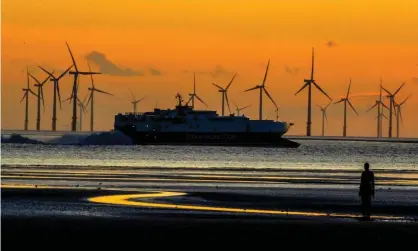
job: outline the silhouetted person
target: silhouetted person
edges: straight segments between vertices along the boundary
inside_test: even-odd
[[[374,174],[373,172],[369,170],[369,163],[366,162],[364,165],[364,171],[362,172],[360,185],[359,194],[360,198],[361,196],[361,204],[363,216],[366,218],[370,218],[371,204],[372,197],[374,197],[375,193],[375,189]]]

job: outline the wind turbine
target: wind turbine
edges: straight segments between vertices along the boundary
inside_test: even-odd
[[[145,97],[142,98],[138,100],[137,101],[134,95],[131,90],[130,88],[129,91],[130,91],[133,98],[134,99],[130,102],[133,104],[133,112],[136,113],[137,111],[137,103],[138,103],[144,99]]]
[[[38,99],[37,113],[37,117],[36,130],[39,131],[40,129],[40,120],[41,122],[40,107],[41,105],[40,101],[42,98],[42,104],[45,111],[44,100],[43,89],[43,85],[47,82],[50,77],[49,75],[42,83],[37,80],[34,76],[29,73],[28,73],[30,77],[31,77],[38,83],[34,85],[34,86],[38,88],[38,95],[37,93]]]
[[[25,102],[25,115],[24,130],[27,131],[28,129],[28,125],[29,119],[28,121],[29,105],[29,93],[30,93],[35,96],[38,97],[30,88],[29,83],[29,73],[27,68],[27,87],[21,89],[23,90],[25,94],[24,94],[20,103],[24,100],[22,99],[26,99]]]
[[[400,122],[400,120],[403,120],[401,110],[401,108],[405,103],[411,96],[413,94],[410,94],[405,100],[400,103],[399,104],[395,103],[394,104],[396,110],[397,122],[397,138],[399,138]]]
[[[304,79],[305,84],[295,94],[296,95],[300,92],[307,87],[308,87],[308,101],[307,120],[307,136],[311,136],[311,123],[312,125],[311,118],[311,112],[312,92],[312,84],[321,92],[326,96],[328,97],[331,102],[332,100],[324,90],[318,85],[314,79],[314,48],[312,48],[312,60],[311,75],[310,79]]]
[[[391,138],[392,136],[392,108],[395,108],[395,102],[394,100],[396,95],[405,84],[405,81],[393,94],[386,89],[382,86],[381,88],[386,92],[388,93],[387,98],[389,98],[390,102],[389,106],[390,108],[389,120],[389,124],[388,137]]]
[[[387,109],[389,109],[381,100],[381,95],[379,99],[380,100],[376,100],[374,105],[365,112],[368,112],[374,108],[377,107],[377,137],[381,137],[382,132],[381,134],[382,127],[381,125],[382,121],[382,117],[384,117],[383,111],[381,108],[381,106]]]
[[[328,125],[327,115],[326,113],[327,109],[331,103],[331,102],[329,103],[324,107],[317,105],[317,106],[320,110],[322,114],[322,136],[324,136],[325,128],[325,120]]]
[[[73,67],[72,65],[58,77],[56,77],[51,73],[46,70],[40,66],[37,66],[51,77],[50,81],[53,81],[54,83],[53,103],[52,122],[52,131],[56,131],[56,123],[57,119],[56,114],[56,100],[57,94],[58,92],[58,97],[60,104],[60,110],[61,108],[61,101],[59,87],[59,80]]]
[[[227,92],[233,81],[236,76],[236,74],[234,74],[234,75],[229,83],[226,88],[223,88],[218,85],[214,83],[211,83],[219,89],[218,92],[222,93],[222,116],[224,116],[224,106],[225,98],[228,106],[229,112],[231,115],[231,112],[228,98],[227,93]]]
[[[83,113],[86,113],[87,111],[86,106],[84,104],[88,96],[88,95],[83,99],[82,103],[78,98],[78,103],[76,104],[78,104],[80,109],[80,113],[79,118],[80,116],[79,123],[79,129],[77,130],[82,131],[82,117]]]
[[[77,66],[73,55],[69,46],[67,42],[66,43],[67,47],[69,51],[73,64],[75,71],[70,71],[69,74],[74,75],[74,79],[72,91],[73,112],[72,117],[71,129],[72,131],[76,131],[77,119],[77,88],[77,81],[78,75],[85,75],[102,74],[99,72],[87,72],[79,71]]]
[[[268,63],[266,69],[265,75],[263,81],[261,85],[257,85],[254,87],[247,90],[245,90],[245,92],[253,90],[258,89],[260,90],[259,109],[259,120],[262,120],[262,114],[263,102],[262,104],[263,90],[265,93],[273,103],[274,104],[276,108],[278,108],[277,104],[274,101],[268,92],[265,86],[265,82],[267,77],[270,61],[270,59],[269,58]]]
[[[333,104],[335,104],[339,103],[344,102],[344,120],[343,133],[343,137],[346,137],[346,133],[347,117],[347,103],[348,103],[355,113],[358,115],[357,111],[355,109],[351,103],[349,99],[349,95],[351,84],[351,79],[350,77],[350,81],[346,97],[344,98],[342,98],[338,101]]]
[[[234,104],[236,108],[237,116],[241,115],[240,114],[240,110],[241,111],[251,106],[251,104],[241,108],[240,107],[239,108],[237,104],[233,102],[233,104]]]
[[[89,98],[86,105],[91,104],[91,112],[90,117],[91,119],[90,124],[90,131],[93,132],[94,116],[94,92],[97,91],[97,92],[113,96],[113,94],[100,90],[99,89],[95,88],[94,84],[93,77],[94,76],[90,75],[91,77],[91,81],[92,85],[90,89],[89,87],[88,89],[90,92]],[[88,66],[90,71],[90,66]]]
[[[196,83],[195,72],[194,74],[194,84],[193,93],[189,94],[190,98],[186,104],[187,105],[191,100],[192,104],[192,108],[194,109],[194,98],[196,98],[201,102],[207,106],[205,107],[209,106],[198,96],[197,97],[196,90]]]

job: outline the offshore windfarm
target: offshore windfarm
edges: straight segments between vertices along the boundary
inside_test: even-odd
[[[400,86],[392,92],[385,88],[380,77],[379,94],[375,104],[367,110],[359,113],[349,99],[353,78],[349,77],[347,92],[342,99],[333,99],[316,81],[314,76],[315,70],[315,59],[314,48],[312,48],[310,77],[303,80],[304,84],[294,95],[302,95],[302,91],[306,90],[307,94],[306,127],[306,135],[296,135],[286,131],[286,135],[311,138],[326,137],[330,139],[341,137],[341,139],[357,137],[349,134],[347,112],[353,112],[358,116],[369,116],[371,108],[376,110],[376,136],[362,137],[365,141],[369,138],[385,138],[389,139],[401,137],[401,125],[404,121],[401,108],[406,104],[412,93],[408,93],[408,97],[399,101],[397,97],[407,82],[402,82]],[[36,78],[26,68],[27,82],[26,88],[22,89],[24,93],[21,103],[24,99],[26,104],[24,108],[25,117],[23,129],[24,135],[34,131],[29,127],[29,99],[32,95],[37,101],[36,131],[51,132],[57,132],[57,115],[67,100],[72,107],[71,125],[70,132],[82,131],[82,116],[90,116],[89,132],[95,132],[94,125],[94,93],[103,94],[113,97],[113,94],[94,87],[94,76],[101,73],[92,71],[88,63],[88,71],[83,71],[78,68],[75,59],[68,43],[66,42],[71,66],[57,77],[53,75],[53,69],[46,70],[42,65],[37,66],[46,74],[42,78],[42,82]],[[258,90],[259,94],[258,102],[250,102],[240,109],[235,103],[235,112],[231,111],[228,95],[228,91],[237,75],[236,72],[224,88],[217,83],[211,83],[221,95],[221,110],[219,115],[223,117],[234,116],[240,116],[240,111],[254,105],[250,103],[258,103],[258,121],[263,120],[263,96],[265,95],[275,107],[275,121],[279,121],[279,106],[267,89],[266,82],[269,70],[270,60],[268,60],[266,69],[262,83],[249,89],[242,89],[243,93]],[[340,135],[327,135],[326,130],[328,122],[326,111],[330,105],[335,106],[342,104],[341,120],[342,128]],[[196,74],[193,72],[193,91],[188,94],[189,98],[185,105],[194,109],[196,101],[200,102],[209,109],[202,94],[198,95],[196,91]],[[73,80],[72,90],[67,99],[61,101],[61,95],[59,87],[59,80],[66,76],[72,76]],[[41,111],[45,112],[45,102],[49,102],[52,102],[52,125],[50,129],[41,127]],[[320,110],[322,119],[314,122],[321,125],[321,130],[316,134],[312,132],[312,110],[316,107]],[[127,88],[133,99],[130,101],[132,105],[132,111],[121,111],[136,114],[149,112],[138,108],[138,104],[144,99],[146,95],[137,100],[131,90]],[[80,79],[85,77],[92,84],[88,89],[89,93],[82,102],[79,97],[80,87]],[[314,101],[312,95],[314,88],[327,98],[329,102],[326,106],[321,106]],[[52,100],[42,94],[44,86],[48,81],[53,82],[53,96]],[[32,86],[37,89],[37,95],[31,88],[31,80],[35,82]],[[8,130],[3,132],[18,132],[22,130],[16,127],[16,130]],[[387,128],[387,134],[383,135],[383,128]],[[89,113],[85,107],[90,104]],[[117,102],[112,99],[107,102]],[[110,118],[116,114],[109,114]],[[284,121],[290,124],[292,122]]]

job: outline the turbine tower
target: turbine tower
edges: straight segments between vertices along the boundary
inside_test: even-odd
[[[410,94],[405,100],[400,103],[399,104],[395,103],[394,104],[396,111],[397,132],[397,138],[399,138],[400,124],[400,119],[401,121],[403,120],[402,115],[401,108],[405,103],[411,96],[413,94]]]
[[[201,102],[207,107],[208,106],[196,93],[196,83],[195,72],[194,74],[194,84],[193,93],[189,94],[190,98],[187,102],[186,104],[187,106],[190,101],[192,102],[192,109],[194,109],[194,98],[196,98]]]
[[[325,120],[328,125],[327,115],[326,113],[327,109],[331,103],[331,102],[329,103],[324,107],[317,105],[317,108],[318,106],[322,114],[322,136],[326,135],[325,134]]]
[[[227,94],[227,92],[233,81],[236,76],[236,74],[234,74],[234,75],[229,83],[226,88],[224,88],[214,83],[211,83],[219,89],[218,92],[220,92],[222,95],[222,116],[224,116],[224,108],[225,100],[226,100],[228,107],[230,115],[231,113],[228,97]]]
[[[23,90],[25,94],[24,94],[20,103],[24,100],[22,99],[26,99],[25,102],[25,113],[24,130],[27,131],[28,129],[28,125],[29,119],[28,121],[29,107],[29,93],[30,93],[35,96],[38,97],[30,88],[29,83],[29,73],[27,68],[27,87],[21,89]]]
[[[240,116],[240,111],[241,111],[251,106],[251,104],[241,108],[235,103],[233,101],[233,105],[234,104],[236,108],[237,116]]]
[[[145,98],[145,97],[142,98],[138,100],[137,101],[134,95],[131,90],[130,88],[129,90],[133,98],[134,99],[130,102],[133,104],[133,112],[136,113],[137,111],[137,104]]]
[[[381,100],[381,95],[379,99],[380,100],[376,100],[374,105],[365,112],[368,112],[374,108],[377,107],[377,137],[381,137],[382,133],[382,117],[384,117],[383,111],[381,107],[383,107],[387,109],[389,109]]]
[[[392,108],[396,109],[395,108],[395,97],[396,95],[401,89],[405,84],[405,81],[393,94],[386,89],[382,86],[381,88],[386,92],[388,93],[387,98],[389,98],[390,102],[389,107],[390,107],[389,118],[389,124],[388,137],[391,138],[392,136],[392,115],[393,111]]]
[[[77,90],[78,92],[77,83],[78,75],[85,75],[102,74],[98,72],[87,72],[79,71],[77,66],[73,55],[69,46],[67,42],[66,43],[67,47],[69,51],[73,64],[75,71],[70,71],[69,74],[74,75],[74,79],[72,91],[72,97],[73,107],[72,118],[71,129],[72,131],[76,131],[77,119]]]
[[[53,102],[52,121],[52,131],[56,131],[56,122],[57,120],[56,113],[57,93],[60,104],[60,110],[61,108],[61,101],[59,87],[59,80],[74,66],[71,66],[58,77],[56,77],[51,73],[46,70],[40,66],[37,66],[46,73],[52,78],[49,80],[54,82]]]
[[[88,89],[90,92],[89,98],[86,105],[91,104],[90,121],[90,131],[93,132],[94,116],[94,92],[98,91],[97,92],[113,96],[113,94],[100,90],[96,88],[95,88],[94,84],[93,77],[94,76],[90,75],[92,84],[91,88],[88,88]],[[88,66],[89,68],[90,71],[90,66]]]
[[[40,129],[40,120],[41,122],[40,108],[41,104],[40,101],[42,98],[42,104],[45,111],[44,100],[43,89],[43,85],[49,80],[50,76],[47,77],[42,83],[37,80],[34,76],[29,73],[28,73],[30,77],[31,77],[38,83],[34,85],[34,86],[38,88],[38,95],[37,93],[38,99],[37,113],[37,117],[36,130],[39,131]]]
[[[307,87],[308,87],[308,100],[307,119],[307,136],[311,136],[311,123],[312,125],[311,118],[311,113],[312,93],[312,84],[321,92],[326,96],[328,97],[331,102],[332,100],[324,90],[318,85],[314,79],[314,48],[312,48],[312,60],[311,75],[310,79],[304,79],[305,84],[303,85],[299,91],[294,94],[296,95],[300,92]]]
[[[84,105],[85,102],[88,96],[88,95],[83,99],[82,103],[78,98],[78,103],[77,103],[80,109],[79,116],[80,117],[79,122],[79,129],[77,130],[82,131],[82,117],[83,113],[86,113],[87,112],[86,105]]]
[[[348,103],[355,113],[358,115],[357,111],[355,109],[351,103],[349,99],[349,95],[351,84],[351,79],[350,77],[350,81],[346,97],[345,98],[341,98],[339,101],[334,103],[335,104],[339,103],[344,102],[344,120],[343,133],[343,137],[346,137],[347,118],[347,103]]]
[[[270,59],[269,58],[268,63],[266,69],[265,75],[263,81],[261,85],[257,85],[254,87],[247,90],[245,90],[245,92],[253,90],[258,89],[260,90],[259,109],[259,120],[262,120],[263,102],[262,104],[263,90],[265,93],[273,103],[275,106],[275,108],[278,108],[277,104],[274,101],[268,92],[265,86],[265,82],[267,77],[270,61]]]

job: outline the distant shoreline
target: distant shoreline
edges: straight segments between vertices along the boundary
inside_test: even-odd
[[[380,138],[374,137],[366,137],[350,136],[346,137],[338,136],[314,136],[292,135],[284,135],[283,138],[291,140],[315,140],[338,141],[350,141],[373,142],[378,142],[401,143],[418,143],[418,138],[394,138],[396,137],[390,138],[384,137]],[[92,132],[88,131],[77,132],[67,131],[55,131],[55,132],[48,130],[40,130],[42,131],[30,130],[26,131],[22,130],[2,130],[0,134],[5,135],[17,134],[26,135],[30,135],[37,136],[35,135],[50,136],[61,136],[66,134],[79,135],[88,135],[92,133],[99,133],[110,132],[108,131],[96,131]]]

